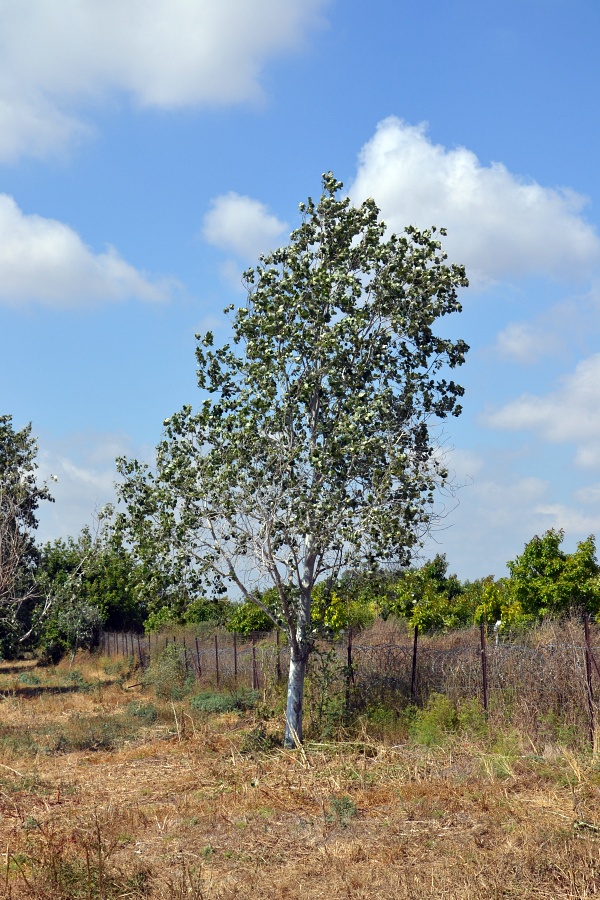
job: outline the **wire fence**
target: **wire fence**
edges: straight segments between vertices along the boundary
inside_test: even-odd
[[[351,631],[335,642],[319,642],[313,655],[312,675],[321,679],[330,695],[344,696],[346,707],[358,711],[376,707],[399,709],[408,704],[424,707],[433,694],[443,694],[456,703],[478,699],[486,716],[539,735],[545,730],[586,733],[592,743],[600,720],[600,709],[596,697],[600,680],[600,632],[584,618],[556,623],[519,640],[488,639],[485,626],[438,637],[374,629],[353,635]],[[289,662],[289,649],[279,633],[256,633],[247,638],[221,630],[198,634],[187,632],[147,636],[133,633],[103,633],[99,650],[105,655],[133,657],[143,669],[167,648],[179,654],[184,667],[203,684],[218,688],[249,687],[259,691],[284,680]]]

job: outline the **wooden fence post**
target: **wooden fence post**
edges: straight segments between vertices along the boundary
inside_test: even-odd
[[[237,688],[238,670],[237,642],[237,634],[234,630],[233,637],[233,646],[234,668],[234,683]]]

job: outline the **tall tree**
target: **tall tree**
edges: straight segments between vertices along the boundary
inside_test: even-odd
[[[37,444],[31,433],[31,423],[18,432],[13,428],[11,415],[0,415],[0,652],[6,655],[14,652],[15,646],[29,636],[34,626],[35,617],[31,618],[32,606],[36,606],[38,614],[44,612],[45,604],[39,607],[35,573],[39,558],[39,550],[35,541],[35,533],[38,523],[36,514],[40,501],[52,499],[46,484],[37,484]]]
[[[187,406],[166,421],[164,439],[158,448],[155,472],[135,461],[119,460],[129,530],[141,555],[162,559],[180,578],[184,572],[220,593],[232,585],[286,631],[290,647],[286,734],[287,746],[302,739],[303,690],[307,661],[315,640],[310,609],[316,583],[335,579],[343,568],[405,563],[432,523],[435,487],[448,479],[430,429],[431,421],[461,413],[458,399],[464,392],[446,373],[464,362],[466,343],[434,335],[432,326],[437,318],[461,309],[456,290],[468,284],[462,266],[448,265],[435,230],[421,231],[409,226],[401,236],[388,236],[373,199],[356,208],[340,193],[342,186],[330,172],[323,176],[323,196],[299,206],[303,221],[286,246],[263,258],[244,274],[249,300],[234,313],[232,343],[213,350],[213,335],[197,336],[198,384],[209,395],[197,413]],[[276,587],[277,607],[266,606],[260,598],[268,585]]]

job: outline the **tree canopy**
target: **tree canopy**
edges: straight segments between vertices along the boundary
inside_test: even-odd
[[[562,614],[572,608],[580,608],[597,614],[600,610],[600,567],[597,560],[594,535],[590,535],[585,541],[579,542],[574,553],[568,554],[561,547],[564,537],[564,530],[550,529],[540,537],[536,535],[526,545],[522,553],[507,564],[510,572],[510,593],[526,617]]]
[[[209,588],[218,595],[232,586],[287,632],[290,650],[286,743],[302,739],[302,702],[305,667],[315,637],[310,608],[316,584],[334,580],[343,569],[406,564],[434,519],[434,492],[448,478],[430,425],[459,412],[463,389],[449,375],[464,362],[467,344],[434,334],[433,325],[441,317],[461,309],[456,291],[468,284],[462,266],[448,264],[435,229],[420,231],[410,226],[400,235],[388,235],[373,199],[356,208],[341,193],[342,185],[328,172],[320,200],[299,205],[303,221],[286,246],[262,258],[245,273],[248,301],[234,311],[231,343],[215,349],[213,333],[197,337],[198,384],[206,396],[198,412],[187,406],[167,420],[154,471],[136,461],[120,460],[121,496],[127,505],[127,528],[140,557],[157,559],[180,582],[185,577],[191,589]],[[265,606],[260,597],[269,585],[275,589],[276,605]]]
[[[18,431],[14,429],[11,415],[0,415],[0,653],[8,655],[13,653],[17,644],[29,635],[33,627],[31,616],[37,595],[35,576],[40,554],[34,536],[38,525],[37,510],[41,501],[53,500],[46,484],[37,484],[37,443],[31,432],[31,423]]]

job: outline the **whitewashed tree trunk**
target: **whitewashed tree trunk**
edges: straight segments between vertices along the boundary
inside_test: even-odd
[[[308,648],[300,647],[298,654],[291,653],[290,661],[287,696],[286,723],[284,745],[289,748],[295,748],[302,738],[304,683],[309,652]]]

